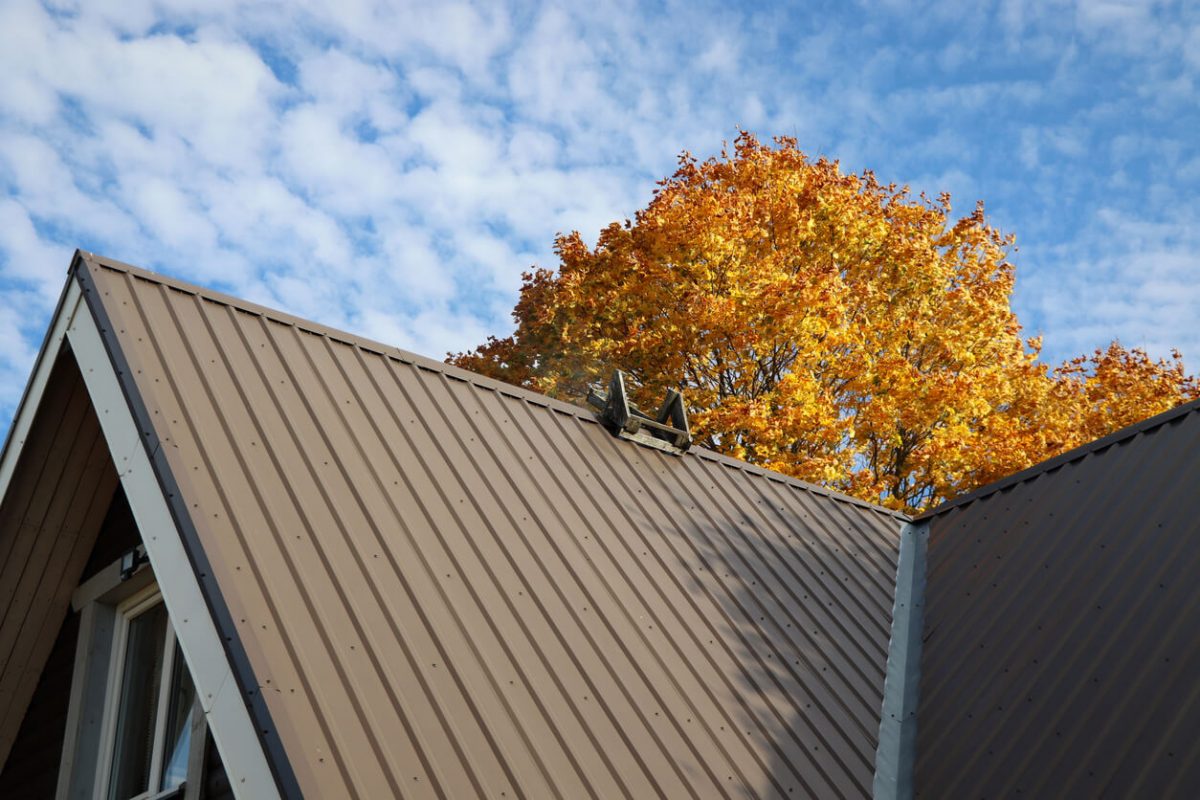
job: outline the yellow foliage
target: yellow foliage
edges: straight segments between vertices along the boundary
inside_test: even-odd
[[[933,200],[878,181],[872,173],[843,174],[835,161],[809,159],[789,137],[766,146],[744,131],[730,151],[701,163],[685,152],[675,174],[661,183],[650,204],[631,221],[610,224],[590,249],[577,232],[557,237],[558,269],[527,272],[515,312],[516,332],[451,359],[461,366],[554,395],[578,399],[617,366],[634,376],[642,404],[655,407],[668,385],[684,390],[699,441],[710,448],[901,510],[915,511],[1031,465],[1061,451],[1200,394],[1178,359],[1169,365],[1118,345],[1050,371],[1038,359],[1040,340],[1024,340],[1010,303],[1015,271],[1005,258],[1012,241],[986,224],[982,206],[954,222],[948,194]]]

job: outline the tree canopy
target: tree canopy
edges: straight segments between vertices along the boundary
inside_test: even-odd
[[[948,194],[934,199],[879,182],[873,173],[846,174],[836,161],[808,158],[789,137],[765,144],[743,131],[731,149],[702,162],[686,153],[635,220],[609,224],[590,248],[576,231],[556,238],[558,269],[527,272],[514,313],[517,330],[450,359],[461,366],[556,396],[577,399],[619,367],[635,378],[639,402],[655,408],[668,386],[684,390],[697,440],[707,447],[890,507],[914,512],[1200,395],[1177,352],[1168,363],[1118,344],[1052,368],[1039,360],[1040,339],[1024,337],[1011,305],[1015,267],[1007,260],[1014,241],[987,224],[982,205],[954,220]]]

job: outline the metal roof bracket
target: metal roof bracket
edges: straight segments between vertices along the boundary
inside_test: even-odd
[[[675,389],[669,389],[656,418],[644,413],[629,401],[622,370],[615,370],[610,381],[607,394],[591,386],[587,399],[588,403],[598,409],[598,417],[615,435],[673,453],[680,454],[687,451],[692,441],[683,395]]]

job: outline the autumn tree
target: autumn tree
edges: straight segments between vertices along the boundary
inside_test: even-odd
[[[1068,361],[1054,370],[1055,380],[1066,389],[1059,392],[1064,398],[1058,410],[1065,426],[1071,433],[1068,444],[1072,446],[1089,442],[1184,402],[1200,398],[1200,380],[1186,372],[1181,354],[1173,349],[1170,359],[1153,359],[1141,348],[1126,349],[1115,340],[1109,347]]]
[[[1103,364],[1078,361],[1051,372],[1038,359],[1040,342],[1024,339],[1010,304],[1015,270],[1006,257],[1013,241],[986,224],[982,206],[955,221],[947,194],[933,200],[878,181],[872,173],[846,174],[836,161],[809,159],[789,137],[768,145],[743,132],[730,151],[702,162],[684,153],[675,174],[661,183],[650,204],[631,221],[610,224],[590,248],[577,232],[557,237],[558,269],[527,273],[515,311],[516,332],[451,358],[461,366],[576,401],[617,367],[635,378],[639,402],[655,407],[668,385],[684,390],[698,440],[713,449],[909,512],[1033,464],[1076,442],[1071,424],[1086,416],[1100,427],[1141,412],[1142,400],[1108,416],[1085,412],[1081,397],[1125,385],[1130,366],[1157,374],[1173,368],[1119,350]],[[1168,380],[1144,399],[1160,405],[1196,386]]]

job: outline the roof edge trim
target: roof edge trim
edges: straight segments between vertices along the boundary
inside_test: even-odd
[[[914,521],[926,520],[1031,479],[1063,465],[1132,438],[1141,433],[1148,432],[1194,412],[1200,412],[1200,398],[1178,406],[1063,453],[941,504],[914,517]]]
[[[923,626],[923,615],[929,523],[906,523],[901,531],[895,595],[874,776],[873,796],[879,800],[909,800],[914,794],[913,780],[916,752],[917,713]]]
[[[266,764],[273,787],[263,786],[256,791],[261,794],[272,788],[283,798],[301,798],[298,783],[225,600],[214,577],[196,529],[158,439],[149,414],[95,284],[86,255],[77,251],[71,275],[78,282],[88,314],[78,316],[69,333],[94,404],[98,402],[97,389],[113,396],[105,401],[124,408],[127,414],[98,414],[111,449],[115,445],[111,434],[123,432],[121,448],[129,447],[129,453],[111,453],[133,508],[161,519],[161,527],[174,528],[174,542],[181,546],[183,558],[155,558],[152,540],[144,541],[157,572],[184,560],[174,572],[183,579],[176,585],[189,584],[199,596],[189,604],[212,626],[211,647],[200,648],[206,653],[186,652],[195,674],[195,659],[214,657],[208,650],[217,650],[228,673],[233,673],[235,688],[224,680],[204,689],[214,692],[207,713],[219,743],[218,718],[246,720]],[[186,646],[189,627],[184,619],[176,631]],[[238,754],[221,752],[232,774]],[[109,367],[94,374],[81,363],[85,353],[93,370],[98,364]],[[204,625],[192,625],[192,636],[202,636]],[[109,387],[102,387],[107,374]],[[165,586],[163,595],[171,599]],[[240,756],[254,759],[248,752]]]
[[[138,278],[156,283],[280,323],[294,326],[299,330],[324,337],[430,371],[439,373],[452,380],[460,380],[481,388],[572,416],[590,424],[601,424],[590,409],[482,375],[393,346],[350,333],[200,286],[86,251],[77,251],[75,258],[92,267],[123,272]],[[881,513],[905,521],[912,519],[903,513],[700,447],[692,446],[687,453],[788,485],[794,488]],[[637,442],[631,443],[640,446],[650,446]]]

